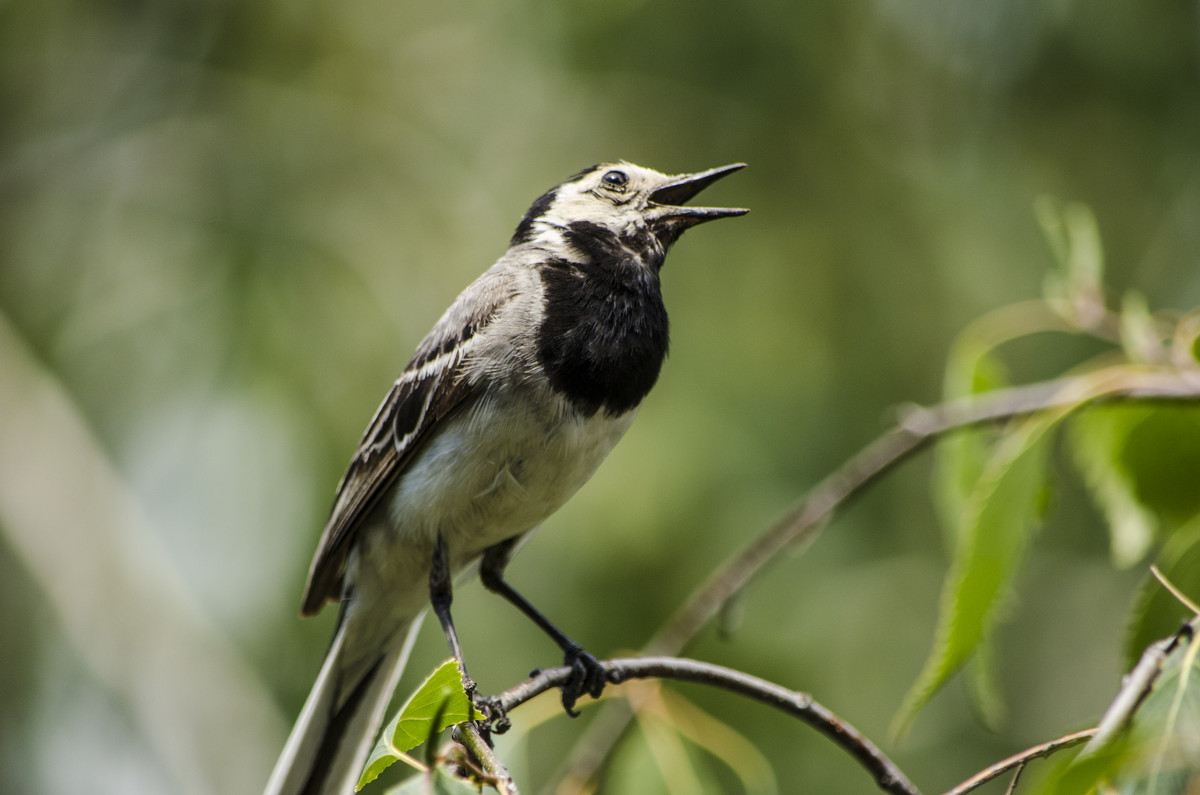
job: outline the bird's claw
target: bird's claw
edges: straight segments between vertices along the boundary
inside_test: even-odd
[[[492,696],[474,695],[472,704],[484,715],[482,722],[488,733],[503,734],[511,728],[511,722],[500,699]]]
[[[469,677],[464,675],[461,680],[464,691],[471,702],[483,716],[481,726],[487,733],[502,734],[511,729],[511,721],[508,717],[500,699],[492,696],[485,696],[477,693],[477,684]]]
[[[581,648],[576,647],[567,651],[563,663],[572,669],[568,681],[561,686],[563,707],[569,716],[577,717],[579,713],[573,708],[577,701],[584,693],[595,699],[600,696],[607,681],[607,674],[604,665],[589,653]]]

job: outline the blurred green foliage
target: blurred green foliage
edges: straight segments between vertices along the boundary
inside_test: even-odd
[[[0,347],[0,416],[32,394],[11,350],[26,351],[94,432],[95,448],[45,462],[48,474],[0,503],[0,792],[256,792],[315,674],[333,619],[298,620],[299,589],[335,484],[378,400],[447,302],[500,254],[524,208],[545,189],[589,163],[620,157],[671,172],[743,160],[752,166],[712,197],[753,214],[681,241],[663,276],[673,323],[672,356],[633,429],[589,486],[543,528],[510,569],[514,582],[598,656],[641,645],[703,576],[833,467],[885,427],[894,405],[938,400],[951,342],[971,321],[997,307],[1037,296],[1056,259],[1033,210],[1043,194],[1090,205],[1105,246],[1105,282],[1121,294],[1134,287],[1152,308],[1200,306],[1200,25],[1195,4],[1065,0],[722,2],[402,2],[41,0],[0,5]],[[946,563],[923,458],[888,477],[800,558],[779,563],[745,594],[745,617],[730,641],[706,633],[688,652],[813,694],[879,741],[931,646]],[[1070,481],[1055,497],[996,629],[996,669],[1009,717],[994,733],[980,726],[954,686],[930,702],[894,758],[915,781],[937,790],[1016,750],[1096,719],[1124,669],[1122,628],[1140,573],[1112,569],[1106,516]],[[131,615],[112,613],[95,630],[128,649],[124,678],[100,674],[71,628],[70,606],[113,594],[71,589],[82,560],[68,531],[88,533],[89,486],[71,465],[98,450],[146,518],[153,569],[245,662],[278,711],[271,732],[231,719],[210,756],[190,755],[188,712],[163,722],[129,694],[156,677]],[[864,792],[863,773],[821,740],[782,717],[720,694],[680,688],[700,708],[736,728],[772,763],[781,791]],[[473,585],[459,589],[457,618],[474,676],[484,691],[504,688],[557,655],[529,623]],[[1006,377],[1016,383],[1058,374],[1098,351],[1093,340],[1063,336],[1006,348]],[[514,745],[513,771],[536,792],[583,729],[559,716]],[[22,503],[85,511],[60,537],[61,577],[26,553]],[[643,744],[616,753],[608,792],[668,792]],[[10,428],[0,435],[0,480],[16,484],[23,462],[49,452]],[[161,682],[199,705],[221,705],[197,664]],[[440,638],[425,634],[402,687],[410,688],[445,655]],[[1121,450],[1129,462],[1152,460],[1163,435],[1149,426]],[[717,791],[739,785],[720,764],[693,754]],[[1145,497],[1158,479],[1128,489]]]

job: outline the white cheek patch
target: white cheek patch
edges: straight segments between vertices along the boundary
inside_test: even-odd
[[[607,226],[622,213],[610,202],[588,191],[575,188],[569,192],[557,196],[549,211],[546,213],[545,220],[556,226],[566,226],[569,222],[588,221]]]

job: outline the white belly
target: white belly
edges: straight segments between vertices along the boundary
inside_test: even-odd
[[[422,545],[432,543],[440,532],[448,545],[453,563],[464,563],[490,546],[530,530],[555,511],[586,482],[628,428],[635,412],[614,419],[599,413],[583,420],[570,410],[552,418],[529,411],[513,411],[484,402],[450,420],[446,427],[422,450],[397,485],[390,502],[390,518],[399,538]]]
[[[386,501],[386,517],[377,517],[376,532],[359,533],[360,547],[349,566],[359,570],[354,579],[362,597],[378,588],[377,596],[408,590],[413,593],[427,588],[428,568],[433,545],[439,535],[445,540],[453,573],[457,573],[489,547],[530,531],[561,506],[586,482],[631,424],[635,410],[615,418],[600,413],[581,419],[572,409],[536,412],[518,397],[516,411],[484,401],[449,419],[443,428],[420,449]]]
[[[483,401],[453,417],[419,451],[386,500],[358,532],[358,540],[347,561],[347,576],[355,586],[347,616],[355,647],[372,648],[375,639],[391,635],[397,625],[415,617],[428,604],[430,560],[438,535],[445,540],[452,574],[456,576],[492,545],[531,531],[569,499],[586,482],[628,428],[636,410],[614,418],[600,413],[584,419],[556,399],[529,402],[527,396],[515,398],[516,411]],[[551,411],[535,411],[530,405],[554,406]]]

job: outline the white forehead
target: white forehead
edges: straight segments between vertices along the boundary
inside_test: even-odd
[[[604,163],[559,186],[551,205],[542,219],[556,225],[565,225],[573,221],[586,220],[612,228],[616,228],[638,220],[647,203],[650,193],[668,182],[670,178],[657,171],[623,161]],[[625,175],[624,191],[616,191],[605,184],[605,176],[612,171]]]

